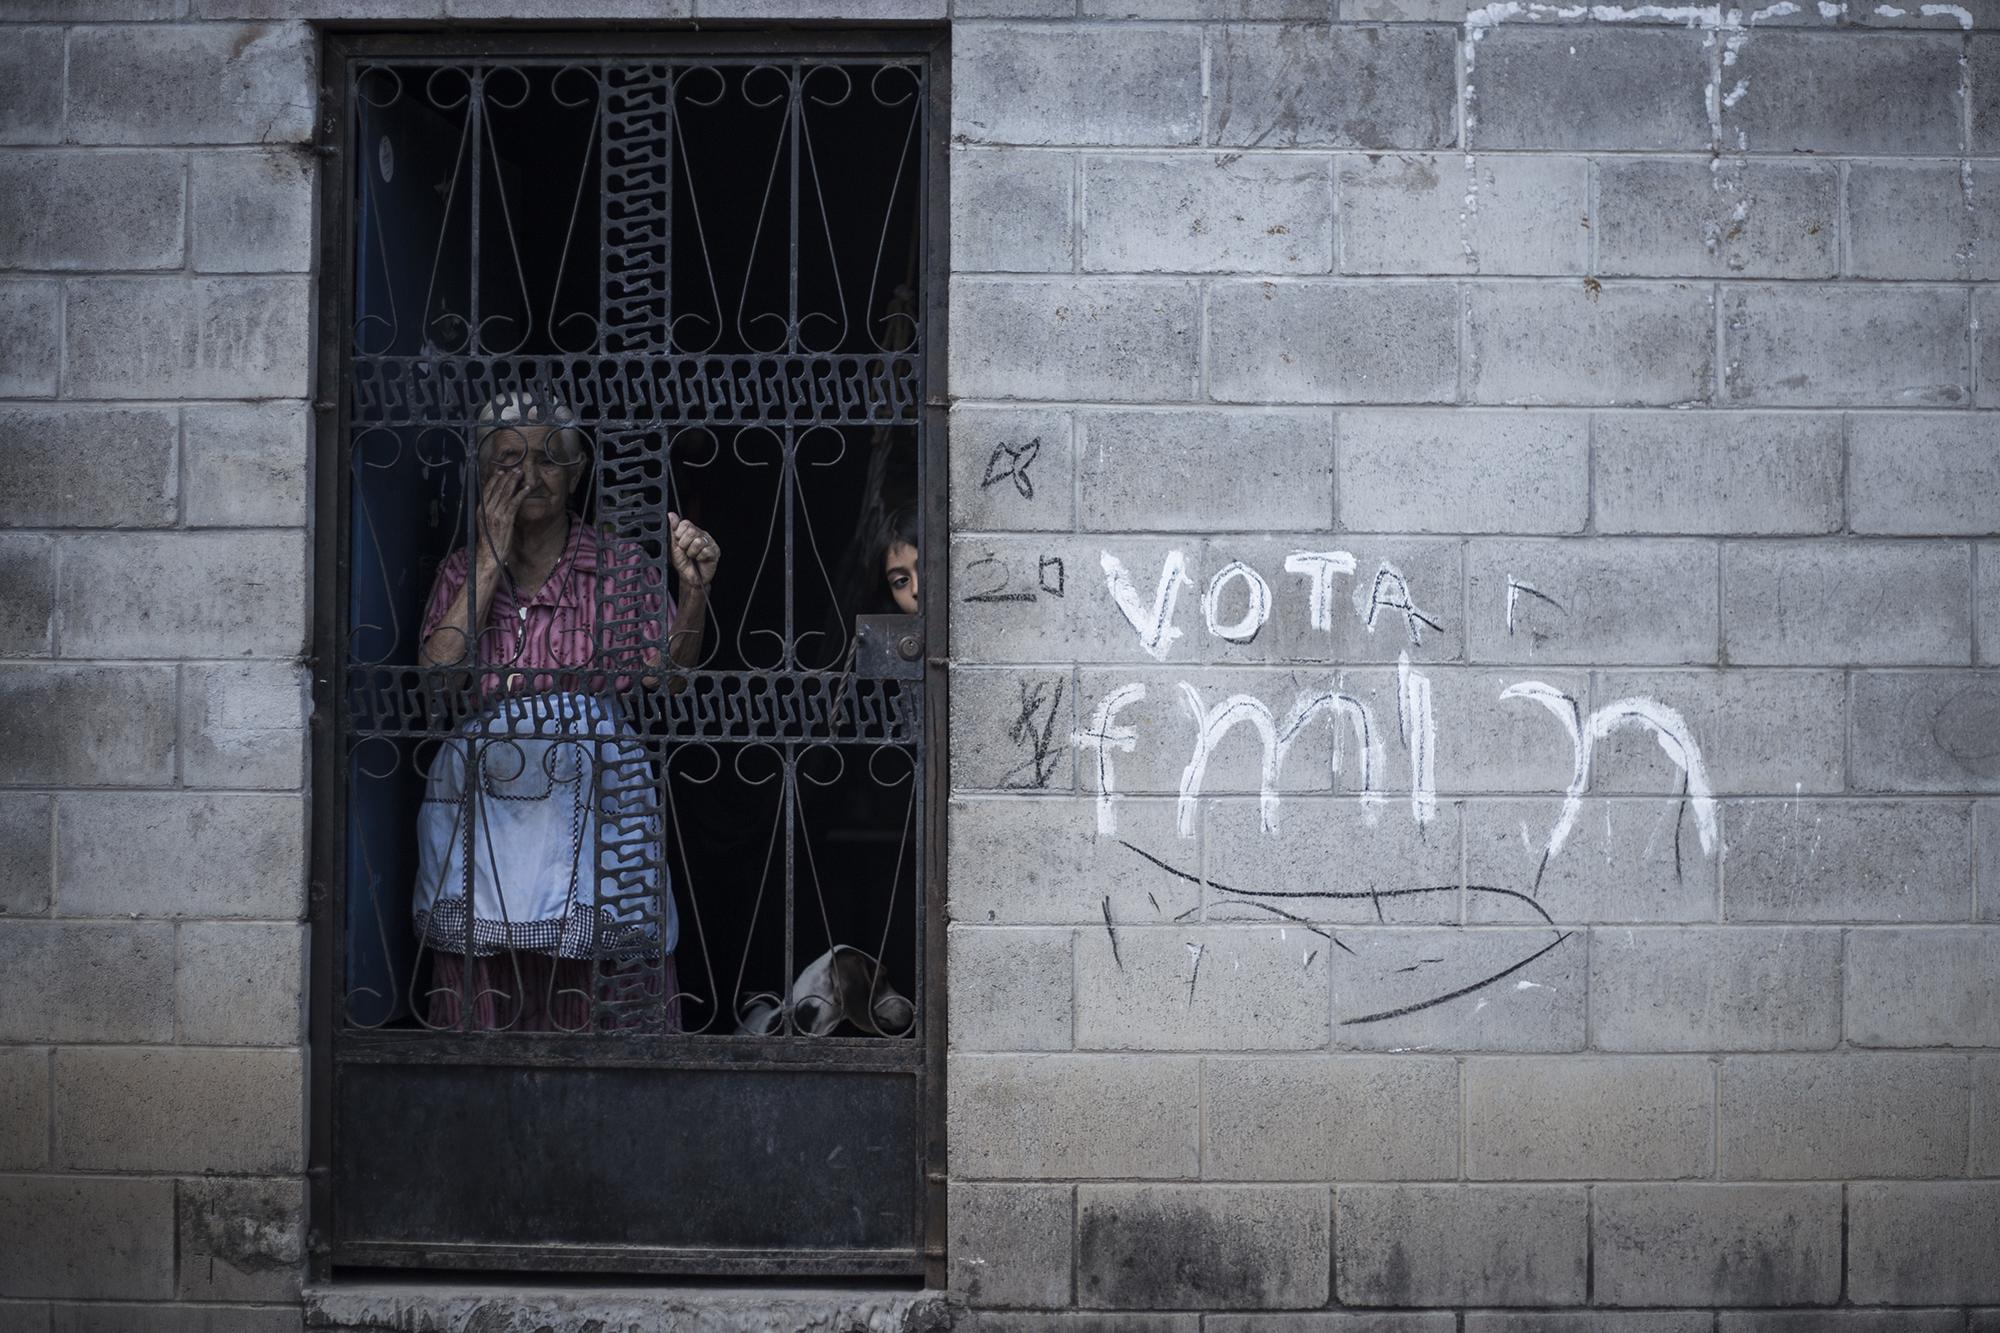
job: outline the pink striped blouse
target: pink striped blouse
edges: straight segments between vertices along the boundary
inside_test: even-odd
[[[550,672],[575,672],[594,665],[631,670],[659,662],[646,650],[662,642],[662,614],[670,630],[676,609],[658,569],[646,563],[636,544],[603,537],[583,521],[573,519],[565,548],[543,587],[522,598],[504,577],[494,594],[487,618],[477,635],[479,665],[510,668],[481,676],[482,694],[520,694],[556,689],[603,690],[604,675],[563,679]],[[444,615],[468,580],[469,554],[463,546],[451,553],[440,567],[424,614],[419,643],[444,626]],[[613,677],[610,688],[621,690],[631,685],[630,673]],[[615,620],[603,636],[597,631],[600,610]]]

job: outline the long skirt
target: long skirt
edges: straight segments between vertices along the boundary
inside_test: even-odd
[[[667,955],[660,970],[645,970],[637,987],[620,987],[615,999],[649,1001],[628,1012],[593,1019],[593,984],[601,1000],[612,1001],[615,980],[593,981],[593,962],[519,950],[468,958],[463,954],[440,951],[433,955],[427,1021],[433,1027],[452,1030],[534,1032],[599,1032],[641,1029],[674,1032],[682,1030],[678,977],[673,955]],[[468,1022],[465,1000],[469,984],[471,1000]]]

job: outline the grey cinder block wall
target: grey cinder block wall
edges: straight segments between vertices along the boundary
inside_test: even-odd
[[[1394,0],[848,0],[735,3],[710,16],[952,21],[950,1271],[969,1328],[1236,1333],[2000,1329],[2000,433],[2000,10],[1988,4],[1573,5]],[[0,1328],[297,1330],[302,1221],[305,646],[316,20],[686,22],[686,0],[14,0],[0,17],[0,654]]]

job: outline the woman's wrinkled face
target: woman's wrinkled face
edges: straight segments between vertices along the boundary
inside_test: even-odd
[[[506,471],[520,471],[524,485],[520,515],[532,521],[550,518],[565,509],[582,470],[583,456],[574,433],[548,425],[508,425],[492,431],[481,445],[485,468],[489,476]]]
[[[904,543],[894,543],[885,551],[883,572],[891,596],[898,609],[905,614],[917,614],[919,602],[919,590],[917,569],[918,553],[914,546]]]

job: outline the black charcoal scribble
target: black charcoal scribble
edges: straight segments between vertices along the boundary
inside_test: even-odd
[[[1002,482],[1011,481],[1022,499],[1033,499],[1035,489],[1028,468],[1039,452],[1041,441],[1037,436],[1018,448],[1004,441],[997,444],[989,456],[981,482],[982,489],[989,488]]]

